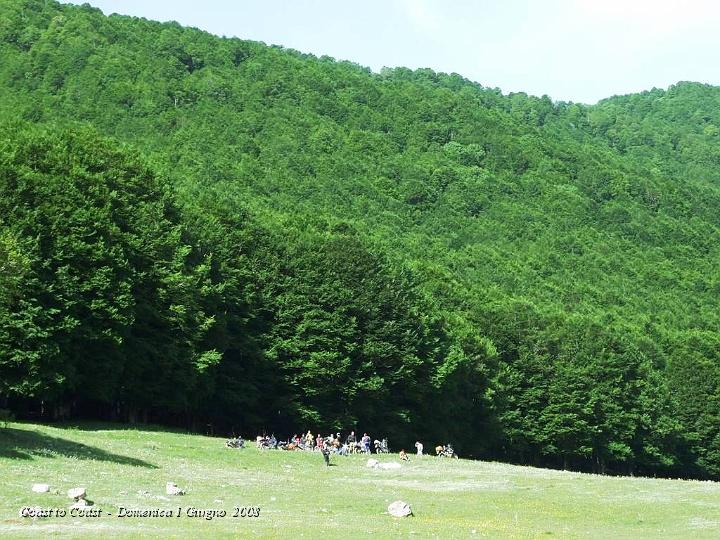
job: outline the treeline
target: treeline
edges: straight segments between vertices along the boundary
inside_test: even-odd
[[[235,203],[223,204],[213,196],[181,209],[171,185],[155,174],[139,157],[88,129],[55,131],[15,124],[2,130],[0,153],[0,225],[2,232],[0,326],[0,390],[4,396],[34,398],[71,408],[66,413],[90,412],[126,420],[178,421],[204,429],[203,421],[214,421],[218,429],[289,430],[308,425],[337,430],[352,426],[376,426],[408,440],[421,426],[436,437],[460,436],[455,425],[447,425],[429,403],[441,404],[451,388],[465,387],[469,401],[483,387],[482,364],[488,353],[482,346],[469,346],[452,337],[432,306],[417,295],[411,274],[372,252],[353,231],[340,229],[288,238],[259,226]],[[463,404],[476,419],[482,412]]]
[[[34,0],[8,0],[0,5],[0,116],[3,120],[0,237],[0,397],[18,408],[72,408],[72,414],[217,426],[228,431],[371,428],[401,442],[450,439],[466,455],[594,471],[720,477],[720,403],[718,282],[720,89],[689,83],[585,106],[484,88],[457,75],[399,68],[375,73],[354,64],[141,19],[104,15],[94,8]]]

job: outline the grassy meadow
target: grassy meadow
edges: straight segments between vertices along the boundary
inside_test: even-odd
[[[319,453],[225,449],[223,439],[147,428],[137,430],[110,424],[84,424],[61,427],[12,422],[0,432],[0,538],[76,538],[100,535],[104,538],[160,537],[165,538],[349,538],[369,535],[380,538],[716,538],[720,537],[720,484],[709,482],[609,477],[474,461],[414,457],[399,470],[366,469],[366,456],[334,457],[332,467],[326,467]],[[23,506],[69,509],[68,488],[86,486],[89,499],[104,512],[101,517],[52,517],[35,519],[19,516]],[[174,517],[117,517],[120,508],[173,510]],[[387,514],[387,505],[398,498],[412,504],[414,517],[394,518]],[[187,515],[188,508],[224,510],[228,515],[209,520]],[[259,517],[232,517],[236,507],[261,508]],[[166,496],[165,483],[172,480],[188,492],[183,496]],[[32,493],[33,483],[49,483],[50,493]],[[396,455],[379,457],[380,461],[395,461]]]

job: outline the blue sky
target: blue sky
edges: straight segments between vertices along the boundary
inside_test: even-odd
[[[684,79],[720,85],[720,3],[713,0],[496,0],[368,0],[349,2],[318,0],[88,0],[107,14],[115,12],[160,20],[173,20],[218,34],[256,40],[359,63],[377,71],[384,66],[429,67],[438,71],[455,72],[489,87],[500,87],[504,92],[521,91],[536,95],[548,94],[552,99],[593,103],[601,98],[670,85]]]

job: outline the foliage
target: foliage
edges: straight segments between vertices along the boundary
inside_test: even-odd
[[[455,75],[400,68],[375,73],[350,63],[140,19],[103,15],[96,9],[35,0],[7,0],[0,5],[0,118],[5,119],[0,158],[0,371],[4,398],[75,404],[76,415],[99,409],[105,415],[170,421],[179,413],[191,424],[206,421],[258,429],[387,425],[408,443],[424,431],[453,440],[464,453],[558,466],[607,471],[718,477],[720,473],[720,436],[718,432],[717,261],[720,220],[718,88],[688,83],[584,106],[488,89]]]

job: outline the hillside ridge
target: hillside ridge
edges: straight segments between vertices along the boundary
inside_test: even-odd
[[[0,118],[3,124],[0,169],[0,323],[0,400],[21,414],[69,415],[258,429],[330,429],[383,425],[409,445],[426,429],[441,439],[452,439],[464,454],[586,470],[711,477],[720,474],[719,372],[718,251],[720,236],[720,88],[692,82],[609,99],[590,106],[493,91],[454,74],[396,68],[374,74],[357,65],[143,19],[104,15],[95,8],[32,0],[8,0],[0,4]]]

